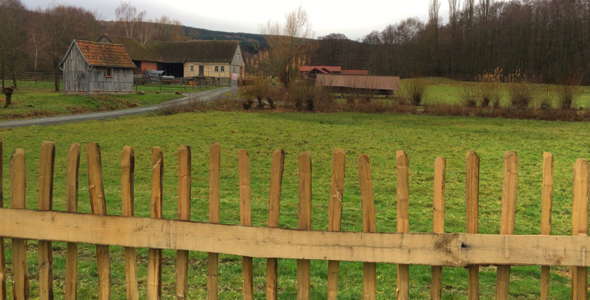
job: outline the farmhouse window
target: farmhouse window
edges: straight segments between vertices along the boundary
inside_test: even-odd
[[[224,72],[224,66],[221,66],[221,72]]]
[[[113,68],[108,68],[107,67],[105,76],[108,78],[112,78],[113,76]]]
[[[218,72],[218,66],[215,66],[215,72]]]
[[[194,71],[194,66],[190,66],[190,70],[191,72]]]

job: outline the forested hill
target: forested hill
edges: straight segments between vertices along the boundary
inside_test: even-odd
[[[186,36],[191,38],[195,38],[201,40],[232,40],[239,41],[242,51],[254,54],[267,47],[266,41],[263,35],[259,34],[245,33],[239,33],[218,31],[210,30],[206,29],[183,26],[184,31]]]

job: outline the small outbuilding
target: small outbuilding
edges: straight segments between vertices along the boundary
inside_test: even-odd
[[[92,93],[97,94],[127,94],[133,92],[133,71],[136,67],[122,44],[114,44],[100,43],[78,40],[74,40],[59,65],[63,72],[64,92],[70,94],[84,93],[88,94]]]

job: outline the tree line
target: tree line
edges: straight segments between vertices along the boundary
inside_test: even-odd
[[[416,18],[409,18],[395,24],[389,25],[381,31],[373,31],[358,41],[353,41],[341,34],[332,34],[318,38],[319,47],[311,64],[318,65],[339,65],[347,69],[368,69],[372,74],[408,77],[427,76],[443,76],[471,81],[478,75],[500,68],[509,72],[519,70],[535,77],[540,82],[562,83],[566,81],[584,81],[587,85],[590,81],[587,74],[590,70],[590,0],[516,0],[497,2],[490,0],[463,0],[448,0],[449,10],[448,22],[443,25],[439,13],[441,3],[437,0],[431,0],[428,10],[429,20],[424,22]]]

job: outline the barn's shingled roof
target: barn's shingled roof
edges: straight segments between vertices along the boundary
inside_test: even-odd
[[[100,43],[80,40],[74,41],[74,42],[80,50],[87,61],[92,66],[114,67],[129,68],[137,68],[123,46],[120,44],[112,44]]]
[[[107,39],[114,44],[122,44],[132,60],[154,62],[158,62],[162,60],[160,56],[157,52],[152,46],[148,45],[144,45],[140,43],[134,39],[116,35],[104,34],[103,37]]]
[[[159,42],[155,43],[154,48],[160,55],[162,59],[162,62],[169,63],[200,62],[231,62],[240,43],[236,41],[185,41],[183,42]]]

